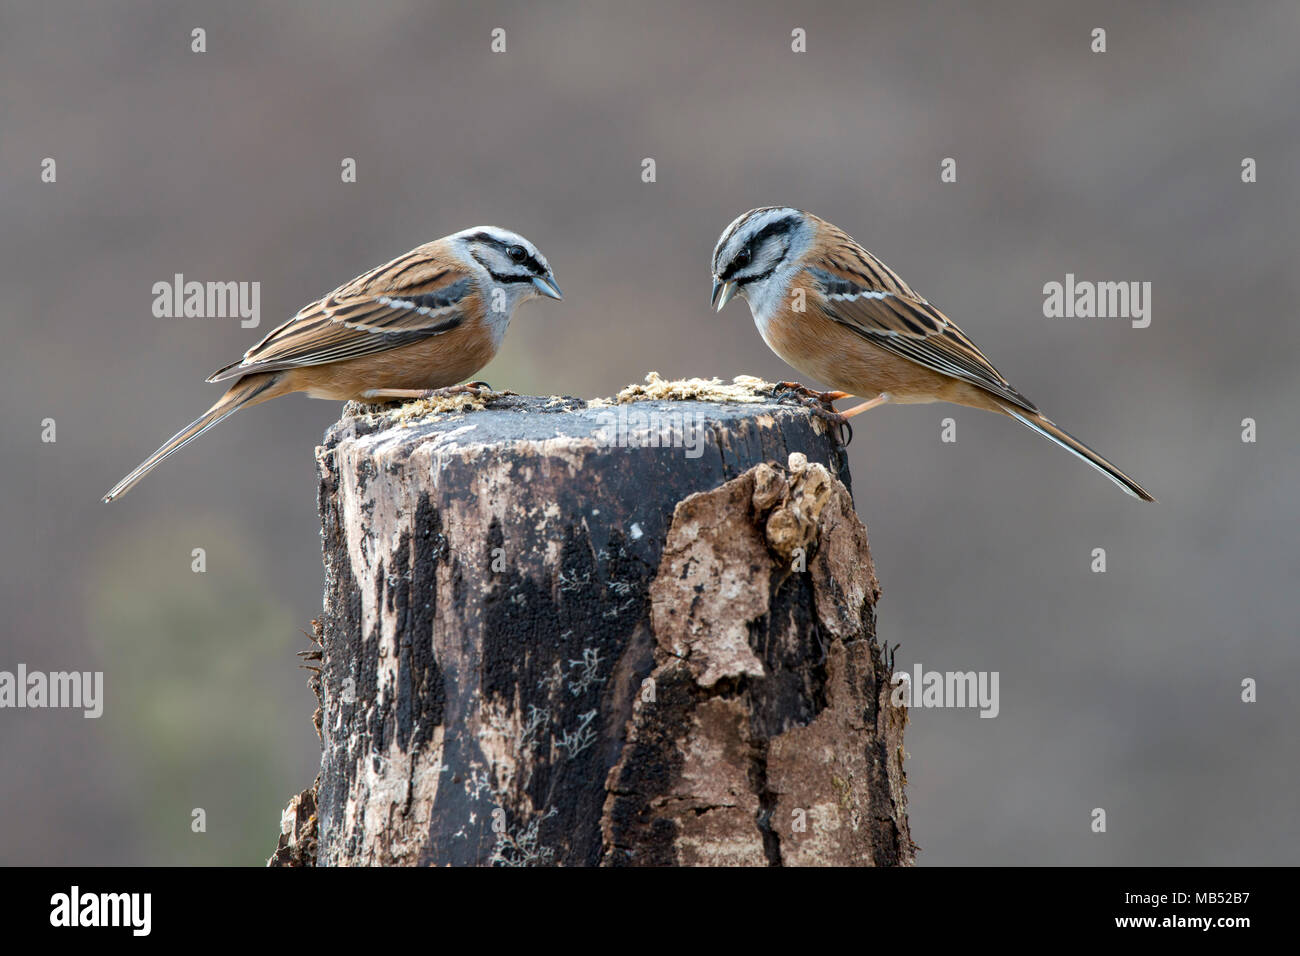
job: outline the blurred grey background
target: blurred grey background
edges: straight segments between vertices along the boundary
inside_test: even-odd
[[[709,252],[729,220],[757,204],[796,204],[840,224],[966,328],[1002,371],[1051,416],[1147,484],[1161,503],[1136,503],[1078,461],[1008,420],[943,406],[887,407],[859,419],[851,454],[857,498],[884,590],[878,627],[904,667],[1000,671],[1001,712],[914,710],[907,735],[910,812],[921,864],[1276,864],[1297,862],[1297,475],[1298,222],[1300,9],[1294,2],[1221,4],[699,3],[439,4],[419,2],[213,4],[182,3],[8,3],[0,13],[0,318],[3,322],[0,668],[104,670],[108,689],[102,720],[67,711],[0,711],[0,863],[262,863],[275,845],[280,808],[315,777],[314,702],[294,656],[322,597],[313,448],[341,407],[296,396],[239,414],[169,461],[119,504],[100,504],[104,490],[219,394],[202,380],[313,297],[416,244],[475,224],[507,225],[534,240],[552,262],[567,299],[524,306],[485,379],[519,391],[605,396],[654,369],[666,376],[790,375],[759,339],[744,303],[709,313]],[[250,331],[233,319],[155,319],[151,286],[173,277],[262,282],[262,327]],[[1043,283],[1079,279],[1152,282],[1152,322],[1043,318]],[[1259,703],[1239,702],[1245,677],[1260,680]],[[1108,833],[1089,832],[1092,808],[1107,809]],[[1242,157],[1258,160],[1258,183],[1241,182]],[[342,158],[357,159],[358,183],[340,182]],[[489,52],[492,28],[506,29],[507,53]],[[1107,53],[1090,52],[1092,28],[1107,29]],[[944,157],[957,159],[957,183],[939,182]],[[1240,441],[1244,417],[1258,420],[1258,443]],[[192,28],[207,30],[207,53],[190,52]],[[1096,547],[1107,549],[1108,573],[1088,570]],[[192,548],[206,548],[207,573],[191,572]],[[807,30],[807,53],[790,52],[793,28]],[[41,183],[43,158],[56,158],[57,183]],[[642,158],[656,159],[657,183],[641,182]],[[190,832],[194,807],[206,809],[207,833]],[[946,416],[957,420],[957,443],[939,440]],[[44,418],[57,421],[57,443],[40,441]]]

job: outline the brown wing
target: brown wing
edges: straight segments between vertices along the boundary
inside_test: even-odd
[[[476,292],[471,274],[417,249],[348,283],[323,298],[310,304],[247,351],[241,361],[214,372],[206,381],[217,382],[252,373],[337,362],[396,348],[459,327],[472,311]]]
[[[920,297],[883,263],[855,244],[855,262],[846,262],[835,256],[826,256],[806,268],[825,298],[826,311],[831,317],[878,346],[933,370],[975,385],[1026,410],[1036,412],[1036,406],[1005,379],[960,328],[935,307]]]

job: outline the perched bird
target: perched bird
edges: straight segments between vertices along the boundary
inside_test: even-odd
[[[515,306],[539,294],[559,300],[563,297],[546,259],[530,241],[508,230],[483,225],[423,245],[356,278],[305,307],[247,351],[240,361],[213,372],[207,382],[233,381],[228,390],[207,412],[170,439],[104,496],[105,503],[123,495],[160,462],[239,409],[296,391],[315,398],[373,401],[428,397],[471,387],[450,388],[482,369],[498,352]]]
[[[955,323],[911,288],[901,278],[837,226],[790,206],[752,209],[732,222],[719,238],[712,257],[712,304],[719,312],[735,294],[746,299],[763,340],[781,358],[802,373],[827,383],[837,390],[818,394],[786,382],[825,403],[857,395],[870,399],[838,416],[841,421],[886,402],[919,403],[943,401],[999,413],[1016,419],[1081,458],[1133,496],[1150,502],[1156,499],[1115,466],[1042,415],[1034,404],[1005,379]]]

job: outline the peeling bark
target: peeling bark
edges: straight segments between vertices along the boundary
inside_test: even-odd
[[[321,865],[871,864],[911,862],[901,766],[903,712],[889,706],[885,665],[873,640],[876,587],[863,529],[853,512],[844,457],[823,422],[801,407],[727,393],[725,401],[642,401],[613,407],[572,400],[494,397],[484,409],[420,419],[398,412],[345,418],[331,429],[317,455],[326,579],[321,668],[323,753],[316,808]],[[614,412],[630,415],[612,445],[609,421]],[[692,457],[690,426],[699,414],[703,440]]]
[[[905,809],[902,738],[906,712],[890,705],[888,669],[874,638],[874,606],[879,594],[865,535],[848,492],[826,469],[795,453],[785,471],[763,463],[714,490],[691,495],[676,506],[658,573],[650,586],[652,629],[656,640],[652,699],[638,698],[621,759],[611,771],[602,822],[606,848],[602,862],[614,865],[901,865],[914,859]]]

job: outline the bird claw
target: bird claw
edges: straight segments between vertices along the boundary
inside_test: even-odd
[[[783,381],[775,384],[772,393],[778,397],[783,393],[794,393],[805,398],[814,399],[821,404],[829,406],[833,401],[843,398],[849,397],[848,393],[836,391],[828,391],[822,392],[809,388],[801,383],[790,381]]]
[[[853,430],[849,420],[834,409],[833,402],[839,398],[848,397],[846,393],[835,391],[820,392],[796,382],[779,382],[773,387],[772,394],[780,400],[790,399],[830,425],[836,441],[842,447],[847,447],[853,437]]]
[[[842,448],[846,448],[851,442],[853,438],[853,429],[848,419],[836,412],[826,412],[821,409],[815,409],[814,414],[831,424],[836,443]]]
[[[472,381],[456,387],[456,389],[472,391],[478,394],[482,397],[495,396],[516,396],[519,394],[511,390],[505,390],[497,391],[488,383],[484,381]]]

